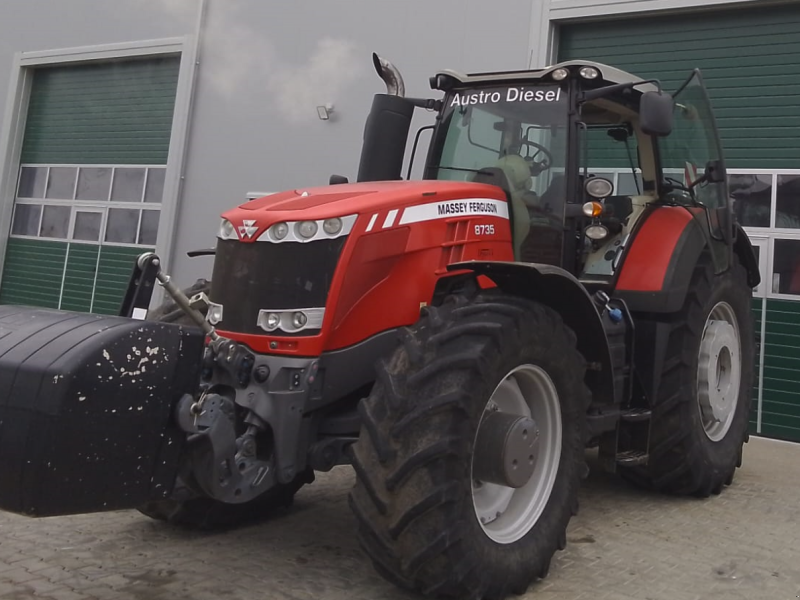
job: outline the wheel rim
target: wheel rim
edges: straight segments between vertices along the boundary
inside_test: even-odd
[[[699,411],[705,434],[711,441],[718,442],[725,437],[731,426],[738,404],[741,380],[741,341],[737,318],[732,307],[727,302],[720,302],[713,307],[706,321],[700,345],[697,382]]]
[[[472,496],[475,513],[484,532],[490,539],[501,544],[513,543],[527,534],[537,522],[548,502],[557,476],[561,456],[562,430],[560,405],[556,387],[546,371],[536,365],[522,365],[511,371],[498,385],[487,404],[486,410],[497,410],[514,415],[531,417],[535,420],[539,431],[539,444],[532,475],[524,486],[517,488],[472,480]]]

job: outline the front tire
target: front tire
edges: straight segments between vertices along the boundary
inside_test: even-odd
[[[756,355],[751,290],[747,283],[747,273],[734,254],[733,268],[721,275],[715,275],[710,257],[703,255],[695,268],[685,303],[681,311],[672,318],[665,364],[653,409],[649,462],[647,466],[622,471],[623,476],[644,487],[668,493],[705,497],[720,493],[724,486],[731,484],[737,467],[741,466],[743,444],[747,441]]]
[[[426,308],[418,324],[407,330],[402,347],[377,367],[378,379],[371,395],[361,403],[362,432],[352,451],[357,480],[348,500],[358,521],[359,541],[379,573],[394,584],[429,595],[463,598],[504,598],[509,592],[523,593],[535,578],[546,576],[554,551],[565,548],[567,523],[577,511],[577,495],[581,477],[585,475],[584,448],[585,413],[591,396],[583,381],[586,363],[575,347],[575,337],[555,311],[537,303],[494,292],[485,292],[470,301],[458,296],[439,307]],[[517,414],[528,411],[541,431],[540,447],[529,483],[516,488],[474,481],[473,459],[483,448],[476,448],[476,437],[488,409]]]
[[[234,528],[259,521],[282,509],[288,509],[292,504],[296,493],[303,486],[314,481],[314,472],[310,469],[299,475],[289,484],[279,484],[252,500],[239,504],[228,504],[193,491],[178,480],[177,491],[182,497],[173,497],[149,502],[137,509],[142,514],[156,520],[166,522],[187,529],[204,531]]]

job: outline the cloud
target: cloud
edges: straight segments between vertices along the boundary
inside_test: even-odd
[[[218,93],[229,98],[251,95],[264,103],[273,101],[277,112],[293,123],[316,119],[316,106],[336,102],[339,93],[368,71],[370,64],[370,54],[362,50],[353,41],[329,36],[318,40],[305,60],[288,60],[278,52],[273,44],[256,24],[252,24],[241,11],[242,0],[209,0],[208,4],[200,58],[200,81],[209,85]],[[200,0],[145,0],[155,8],[180,18],[196,16],[200,6]]]

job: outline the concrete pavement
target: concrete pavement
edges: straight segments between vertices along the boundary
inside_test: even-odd
[[[0,598],[7,600],[249,600],[253,599],[304,600],[409,600],[416,597],[397,590],[375,574],[357,546],[346,498],[353,477],[350,469],[342,468],[318,476],[317,482],[299,492],[294,509],[260,524],[230,532],[211,534],[188,533],[150,520],[134,511],[33,520],[0,512]],[[723,495],[705,500],[666,497],[637,490],[595,467],[581,493],[581,512],[570,524],[567,549],[557,554],[547,579],[533,586],[523,598],[533,600],[793,600],[800,597],[800,446],[752,437],[744,452],[744,465]]]

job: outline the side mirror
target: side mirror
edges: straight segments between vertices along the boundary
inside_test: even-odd
[[[706,165],[703,175],[689,185],[690,189],[705,183],[723,183],[726,179],[725,169],[721,160],[711,160]]]
[[[329,185],[347,184],[349,181],[347,177],[336,174],[332,174],[329,179]]]
[[[640,100],[640,127],[645,134],[657,137],[666,137],[672,132],[674,115],[674,102],[672,97],[669,93],[651,91],[643,94]]]
[[[711,183],[723,183],[726,179],[726,175],[724,166],[721,160],[710,160],[705,167],[705,176],[707,181]]]

